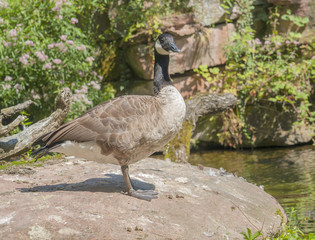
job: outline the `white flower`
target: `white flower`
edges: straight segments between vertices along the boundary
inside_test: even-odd
[[[84,60],[89,63],[93,63],[94,59],[93,57],[88,57]]]

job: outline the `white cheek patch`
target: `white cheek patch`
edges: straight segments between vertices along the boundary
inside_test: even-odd
[[[155,44],[155,47],[158,53],[162,55],[169,55],[170,53],[164,49],[162,47],[158,39]]]

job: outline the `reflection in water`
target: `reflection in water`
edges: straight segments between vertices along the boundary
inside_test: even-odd
[[[301,220],[307,217],[310,218],[301,224],[302,230],[306,233],[315,231],[315,146],[302,146],[304,147],[286,148],[271,148],[248,151],[215,150],[192,154],[189,162],[194,165],[201,164],[208,167],[219,168],[221,167],[238,176],[242,176],[249,182],[264,186],[264,190],[276,198],[288,213],[292,207],[296,208],[299,220]]]

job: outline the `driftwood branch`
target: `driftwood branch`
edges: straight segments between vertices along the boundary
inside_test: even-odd
[[[219,112],[223,112],[231,108],[236,105],[237,101],[236,97],[232,94],[227,93],[222,95],[210,94],[200,94],[186,101],[186,113],[185,120],[182,128],[175,138],[167,145],[164,152],[165,154],[165,158],[168,158],[176,162],[187,162],[190,154],[190,142],[192,134],[196,126],[199,117],[210,114],[214,114]]]
[[[56,104],[57,110],[48,117],[30,126],[23,131],[17,134],[8,137],[0,138],[0,159],[5,159],[13,156],[18,155],[30,149],[32,145],[37,139],[46,134],[56,129],[60,126],[71,106],[72,98],[70,91],[65,90],[57,97]]]
[[[189,121],[190,122],[195,126],[197,121],[198,121],[199,117],[210,114],[214,114],[219,112],[223,112],[227,110],[236,105],[237,101],[236,97],[232,94],[228,93],[226,93],[222,95],[212,94],[200,94],[186,101],[186,114],[185,121]]]
[[[22,123],[26,118],[26,116],[19,115],[15,120],[7,125],[3,126],[1,126],[0,131],[0,137],[8,135],[8,134]]]
[[[0,115],[2,115],[4,119],[5,118],[10,117],[17,113],[18,113],[30,107],[30,105],[35,104],[35,102],[29,100],[23,103],[19,104],[18,104],[14,106],[3,109],[0,111]]]
[[[28,108],[33,104],[35,104],[35,102],[29,100],[25,102],[12,107],[1,109],[0,114],[0,137],[4,136],[8,136],[10,132],[11,131],[21,124],[26,118],[26,116],[20,115],[13,121],[10,123],[4,126],[2,122],[4,118],[5,119],[12,117],[18,113]]]

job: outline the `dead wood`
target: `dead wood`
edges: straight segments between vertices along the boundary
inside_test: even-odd
[[[232,94],[226,93],[222,95],[212,94],[200,94],[186,101],[186,113],[185,120],[183,123],[183,127],[173,140],[165,147],[165,158],[171,159],[172,161],[179,162],[187,162],[189,158],[190,152],[190,142],[192,134],[196,126],[197,121],[201,116],[223,112],[235,106],[237,102],[237,98]]]
[[[39,138],[44,135],[58,128],[62,123],[71,106],[72,98],[71,92],[69,90],[65,90],[56,98],[56,111],[54,112],[48,117],[35,123],[27,128],[23,131],[11,136],[0,138],[0,159],[5,159],[23,153],[31,148],[32,144]],[[21,108],[17,106],[12,107],[8,112],[8,110],[2,115],[10,116],[16,110]]]

